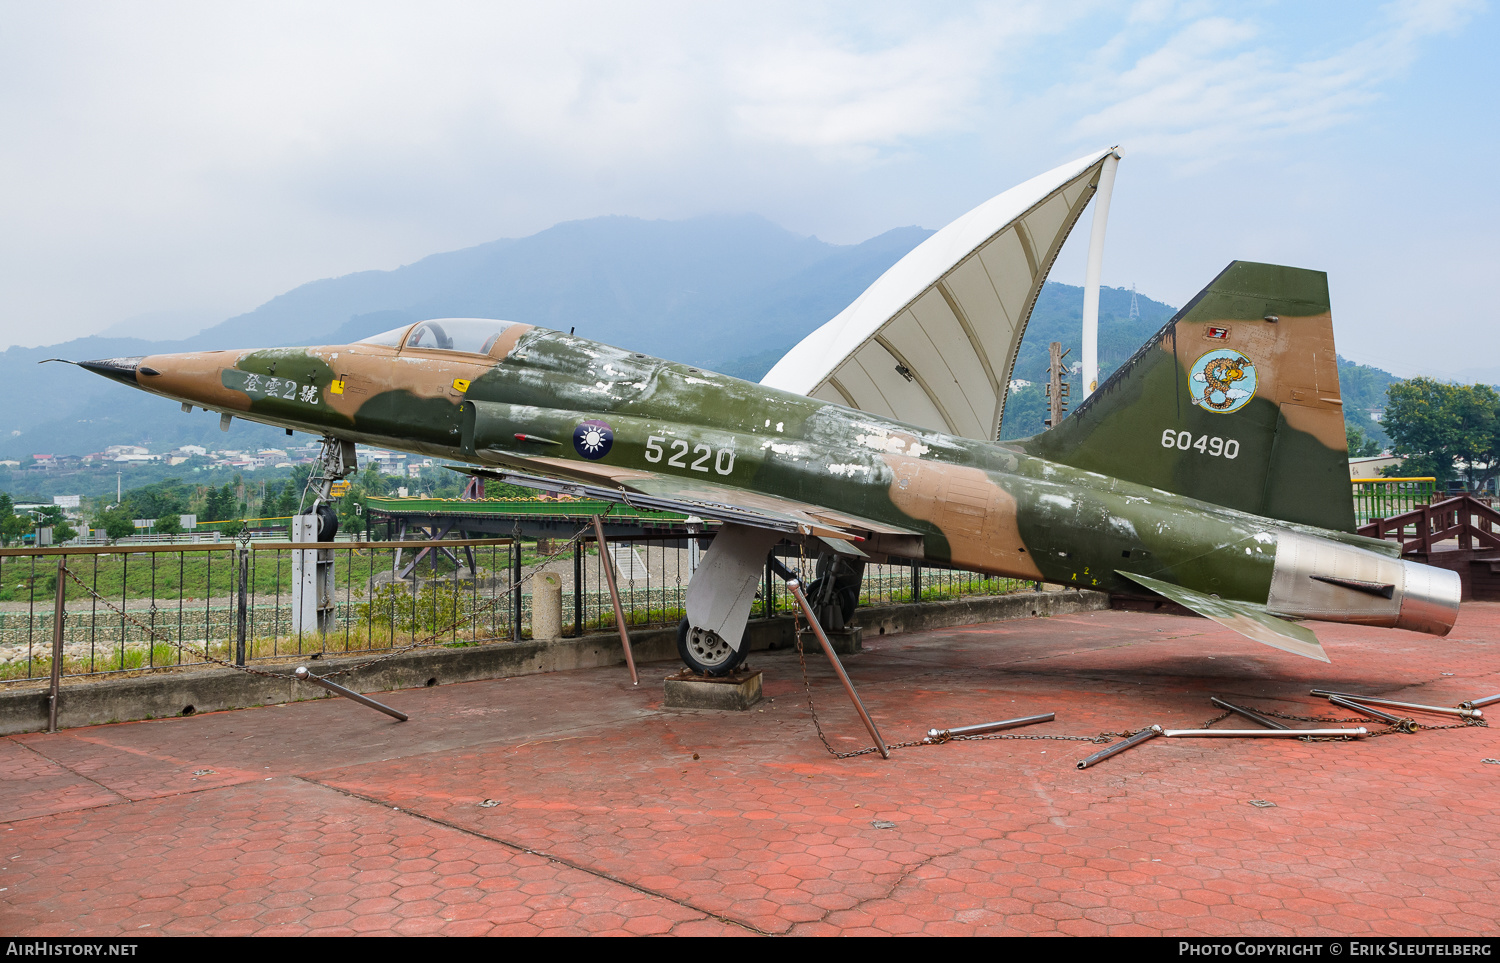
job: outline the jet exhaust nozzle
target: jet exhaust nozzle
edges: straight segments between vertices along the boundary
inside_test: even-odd
[[[1394,627],[1446,637],[1456,622],[1461,594],[1461,580],[1458,572],[1403,560],[1406,578],[1398,619]]]
[[[1460,610],[1461,582],[1456,572],[1403,559],[1389,557],[1365,549],[1294,532],[1277,531],[1277,548],[1267,608],[1274,614],[1297,618],[1398,628],[1440,636],[1449,634]]]

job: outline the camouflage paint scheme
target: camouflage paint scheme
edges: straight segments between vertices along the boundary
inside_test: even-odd
[[[546,329],[511,323],[486,356],[368,344],[236,352],[203,352],[89,363],[148,391],[256,421],[481,465],[519,469],[692,500],[716,501],[794,517],[820,533],[863,535],[867,552],[915,555],[988,573],[1119,592],[1141,592],[1123,571],[1167,582],[1210,596],[1264,605],[1271,586],[1278,530],[1294,530],[1390,556],[1395,546],[1355,536],[1326,278],[1318,272],[1235,261],[1057,429],[1017,443],[994,444],[962,439]],[[1242,356],[1241,383],[1255,387],[1227,413],[1194,402],[1192,377],[1206,355],[1233,350]],[[594,419],[613,429],[613,444],[602,457],[586,458],[573,443],[575,428]]]

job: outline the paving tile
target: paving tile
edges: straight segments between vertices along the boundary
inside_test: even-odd
[[[1489,729],[1474,727],[1337,744],[1159,739],[1083,772],[1073,766],[1094,744],[1016,739],[979,740],[836,761],[813,732],[795,653],[757,654],[766,675],[764,712],[725,714],[665,710],[649,664],[637,689],[614,668],[388,693],[413,719],[393,725],[341,699],[0,740],[0,930],[37,935],[192,934],[639,935],[1026,935],[1490,934],[1500,916],[1497,768],[1480,762],[1500,755]],[[1500,689],[1500,604],[1472,603],[1447,640],[1347,626],[1318,627],[1334,665],[1313,664],[1258,647],[1204,620],[1125,612],[1091,613],[871,639],[847,664],[872,714],[893,743],[941,727],[1051,710],[1058,720],[1017,734],[1090,735],[1157,722],[1191,727],[1212,719],[1211,694],[1290,714],[1332,716],[1306,694],[1313,684],[1450,703]],[[826,665],[808,660],[813,698],[833,744],[859,747],[864,734]]]

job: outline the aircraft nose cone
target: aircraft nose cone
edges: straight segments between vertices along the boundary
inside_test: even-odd
[[[131,357],[129,358],[116,358],[78,362],[78,366],[106,377],[132,385],[138,385],[136,374],[143,357]]]

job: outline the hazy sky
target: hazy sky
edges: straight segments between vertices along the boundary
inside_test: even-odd
[[[1459,374],[1465,367],[1500,365],[1495,174],[1500,76],[1496,13],[1478,0],[1412,0],[1398,3],[1024,2],[921,4],[715,3],[50,3],[0,1],[0,220],[0,346],[45,344],[104,330],[162,338],[224,319],[310,279],[408,263],[426,255],[607,213],[674,219],[708,213],[756,212],[796,231],[847,244],[908,223],[934,228],[1027,177],[1096,148],[1119,143],[1122,155],[1103,280],[1180,304],[1235,257],[1328,270],[1341,352],[1404,373]],[[1052,276],[1080,282],[1087,218]]]

